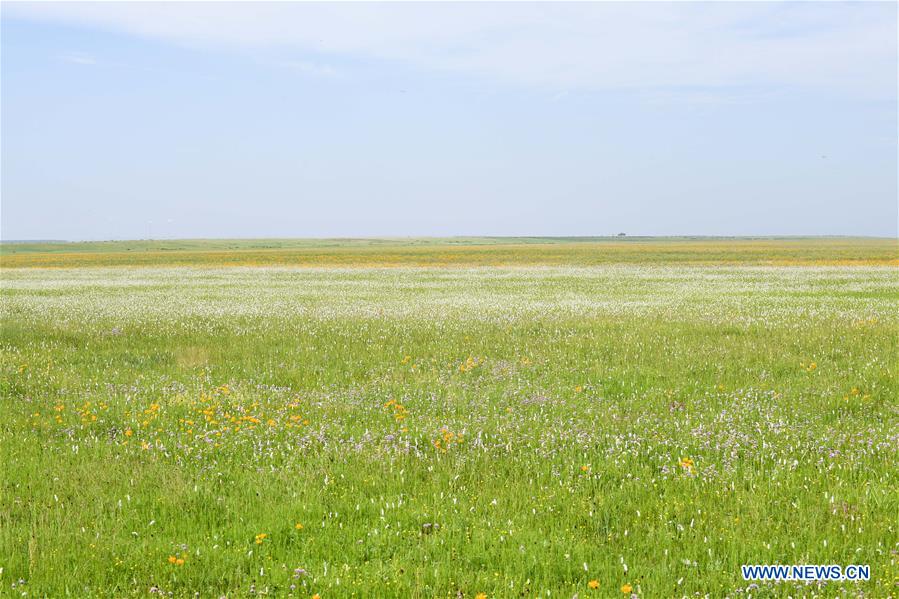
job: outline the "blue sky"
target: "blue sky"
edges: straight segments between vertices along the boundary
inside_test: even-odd
[[[502,235],[702,234],[713,235],[897,235],[897,7],[896,3],[316,4],[39,4],[6,2],[2,12],[2,239],[109,239],[136,238]]]

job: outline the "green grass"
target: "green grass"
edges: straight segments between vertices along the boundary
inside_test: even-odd
[[[899,247],[895,239],[871,238],[652,238],[648,237],[582,238],[480,238],[460,238],[247,240],[193,240],[56,243],[0,243],[0,263],[4,267],[192,266],[218,267],[223,266],[456,266],[548,265],[659,264],[736,264],[899,265]]]
[[[749,266],[664,264],[657,256],[644,265],[418,268],[3,268],[0,370],[0,596],[154,596],[152,588],[176,597],[267,596],[376,597],[616,597],[626,583],[641,597],[746,596],[741,563],[870,564],[872,581],[821,585],[762,583],[754,596],[891,596],[899,580],[897,354],[899,291],[895,266]],[[870,254],[863,244],[846,251]]]

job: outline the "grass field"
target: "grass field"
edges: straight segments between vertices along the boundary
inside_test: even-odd
[[[454,241],[258,242],[119,242],[107,244],[3,244],[2,254],[2,342],[0,358],[0,595],[231,597],[553,597],[887,597],[899,595],[899,386],[897,382],[899,287],[896,240],[459,240]],[[870,564],[870,582],[751,584],[740,577],[741,563]]]
[[[660,264],[849,265],[899,265],[899,250],[895,239],[865,238],[618,238],[459,238],[449,239],[263,240],[198,240],[59,243],[0,243],[0,265],[5,268],[28,267],[134,266],[314,266],[348,266],[363,267],[408,266],[589,266],[609,264]]]

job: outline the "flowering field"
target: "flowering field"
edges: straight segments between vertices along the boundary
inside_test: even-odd
[[[896,240],[877,238],[651,238],[630,237],[598,238],[460,238],[447,239],[371,239],[337,240],[326,239],[198,240],[13,243],[0,244],[0,262],[5,267],[192,266],[204,267],[243,266],[380,267],[395,266],[589,266],[614,264],[657,265],[687,264],[796,265],[899,265]]]
[[[492,597],[895,596],[899,591],[899,422],[897,377],[898,278],[895,266],[818,266],[656,265],[352,268],[240,267],[4,268],[2,278],[2,361],[0,365],[0,595],[99,596]],[[740,576],[740,564],[870,564],[872,581],[861,583],[749,583]]]

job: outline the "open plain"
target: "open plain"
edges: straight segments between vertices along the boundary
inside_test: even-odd
[[[856,239],[522,239],[176,242],[2,244],[0,370],[0,594],[37,596],[310,597],[637,597],[895,596],[899,579],[899,387],[896,376],[899,287],[896,240]],[[750,583],[741,579],[740,564],[870,564],[870,582]]]

